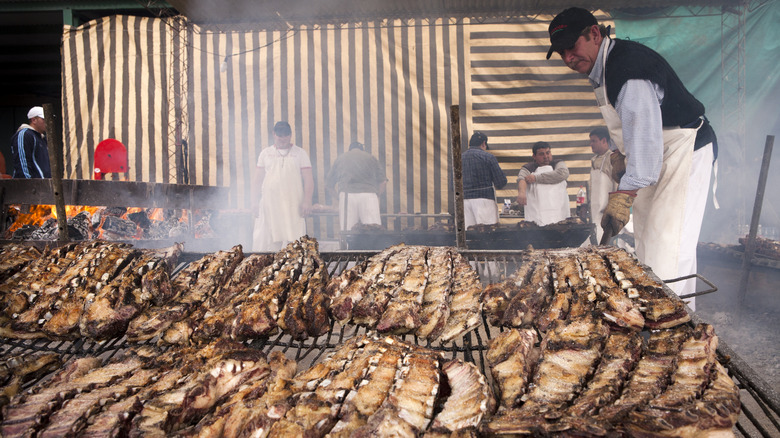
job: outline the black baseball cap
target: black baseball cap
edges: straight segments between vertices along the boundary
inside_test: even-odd
[[[573,47],[585,28],[598,24],[598,22],[591,12],[582,8],[573,7],[567,9],[556,15],[550,24],[548,29],[550,37],[551,46],[545,58],[549,59],[553,52],[560,52]]]
[[[478,147],[484,142],[486,146],[486,149],[490,149],[487,143],[488,137],[487,135],[479,131],[475,131],[470,139],[469,143],[469,147]]]
[[[274,125],[273,132],[277,135],[282,136],[286,136],[291,135],[292,131],[291,132],[291,127],[288,122],[284,121],[279,121]]]

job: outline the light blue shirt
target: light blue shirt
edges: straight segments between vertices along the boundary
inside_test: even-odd
[[[619,93],[615,107],[622,124],[623,143],[626,156],[626,172],[619,183],[618,190],[636,190],[656,183],[659,177],[663,160],[663,125],[660,105],[663,101],[664,91],[660,86],[648,80],[632,79],[627,81]],[[603,49],[612,50],[612,39],[605,38],[588,79],[595,89],[601,85],[604,70]]]

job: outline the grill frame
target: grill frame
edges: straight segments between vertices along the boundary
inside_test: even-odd
[[[743,360],[721,339],[717,351],[718,361],[726,368],[740,389],[742,410],[734,431],[736,436],[752,436],[775,437],[780,436],[780,396]],[[351,325],[342,326],[332,321],[328,333],[317,338],[298,341],[281,332],[266,338],[249,341],[247,344],[264,352],[281,351],[289,358],[297,361],[300,369],[305,369],[352,337],[371,332],[364,327]],[[128,343],[125,337],[98,342],[85,339],[70,341],[53,341],[46,339],[12,339],[0,337],[0,358],[6,358],[12,355],[40,351],[60,353],[65,360],[78,356],[97,356],[107,360],[130,347],[153,344],[154,340],[143,343]],[[492,381],[485,357],[488,341],[506,329],[490,326],[483,314],[481,326],[452,343],[446,344],[428,341],[423,342],[412,335],[401,335],[400,339],[441,352],[447,360],[457,358],[476,364],[487,378]],[[477,269],[484,284],[497,281],[513,272],[521,262],[523,251],[507,250],[459,250]],[[332,277],[374,255],[377,251],[339,251],[320,253]],[[174,274],[206,253],[184,252],[180,258],[180,262],[174,270]],[[693,315],[689,324],[693,325],[705,322],[689,311]],[[671,297],[679,299],[669,287],[664,284],[664,291]],[[47,377],[43,377],[27,383],[25,387],[33,386]],[[655,280],[662,283],[652,271],[647,271]]]

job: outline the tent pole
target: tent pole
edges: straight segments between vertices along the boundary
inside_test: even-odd
[[[459,249],[466,249],[464,210],[464,201],[462,176],[461,141],[460,132],[459,109],[459,105],[452,105],[450,108],[450,127],[452,138],[452,156],[455,209],[456,244]]]
[[[753,256],[755,252],[756,242],[756,236],[760,218],[772,151],[773,150],[774,136],[768,135],[766,140],[763,158],[756,193],[749,234],[745,242],[745,246],[742,263],[740,285],[738,299],[738,314],[741,314],[747,290]]]

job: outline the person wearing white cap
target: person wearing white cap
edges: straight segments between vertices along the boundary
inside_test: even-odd
[[[11,154],[13,166],[13,178],[51,178],[51,173],[47,142],[45,137],[46,129],[43,108],[39,106],[34,106],[27,113],[28,122],[21,125],[12,137],[11,144]]]

